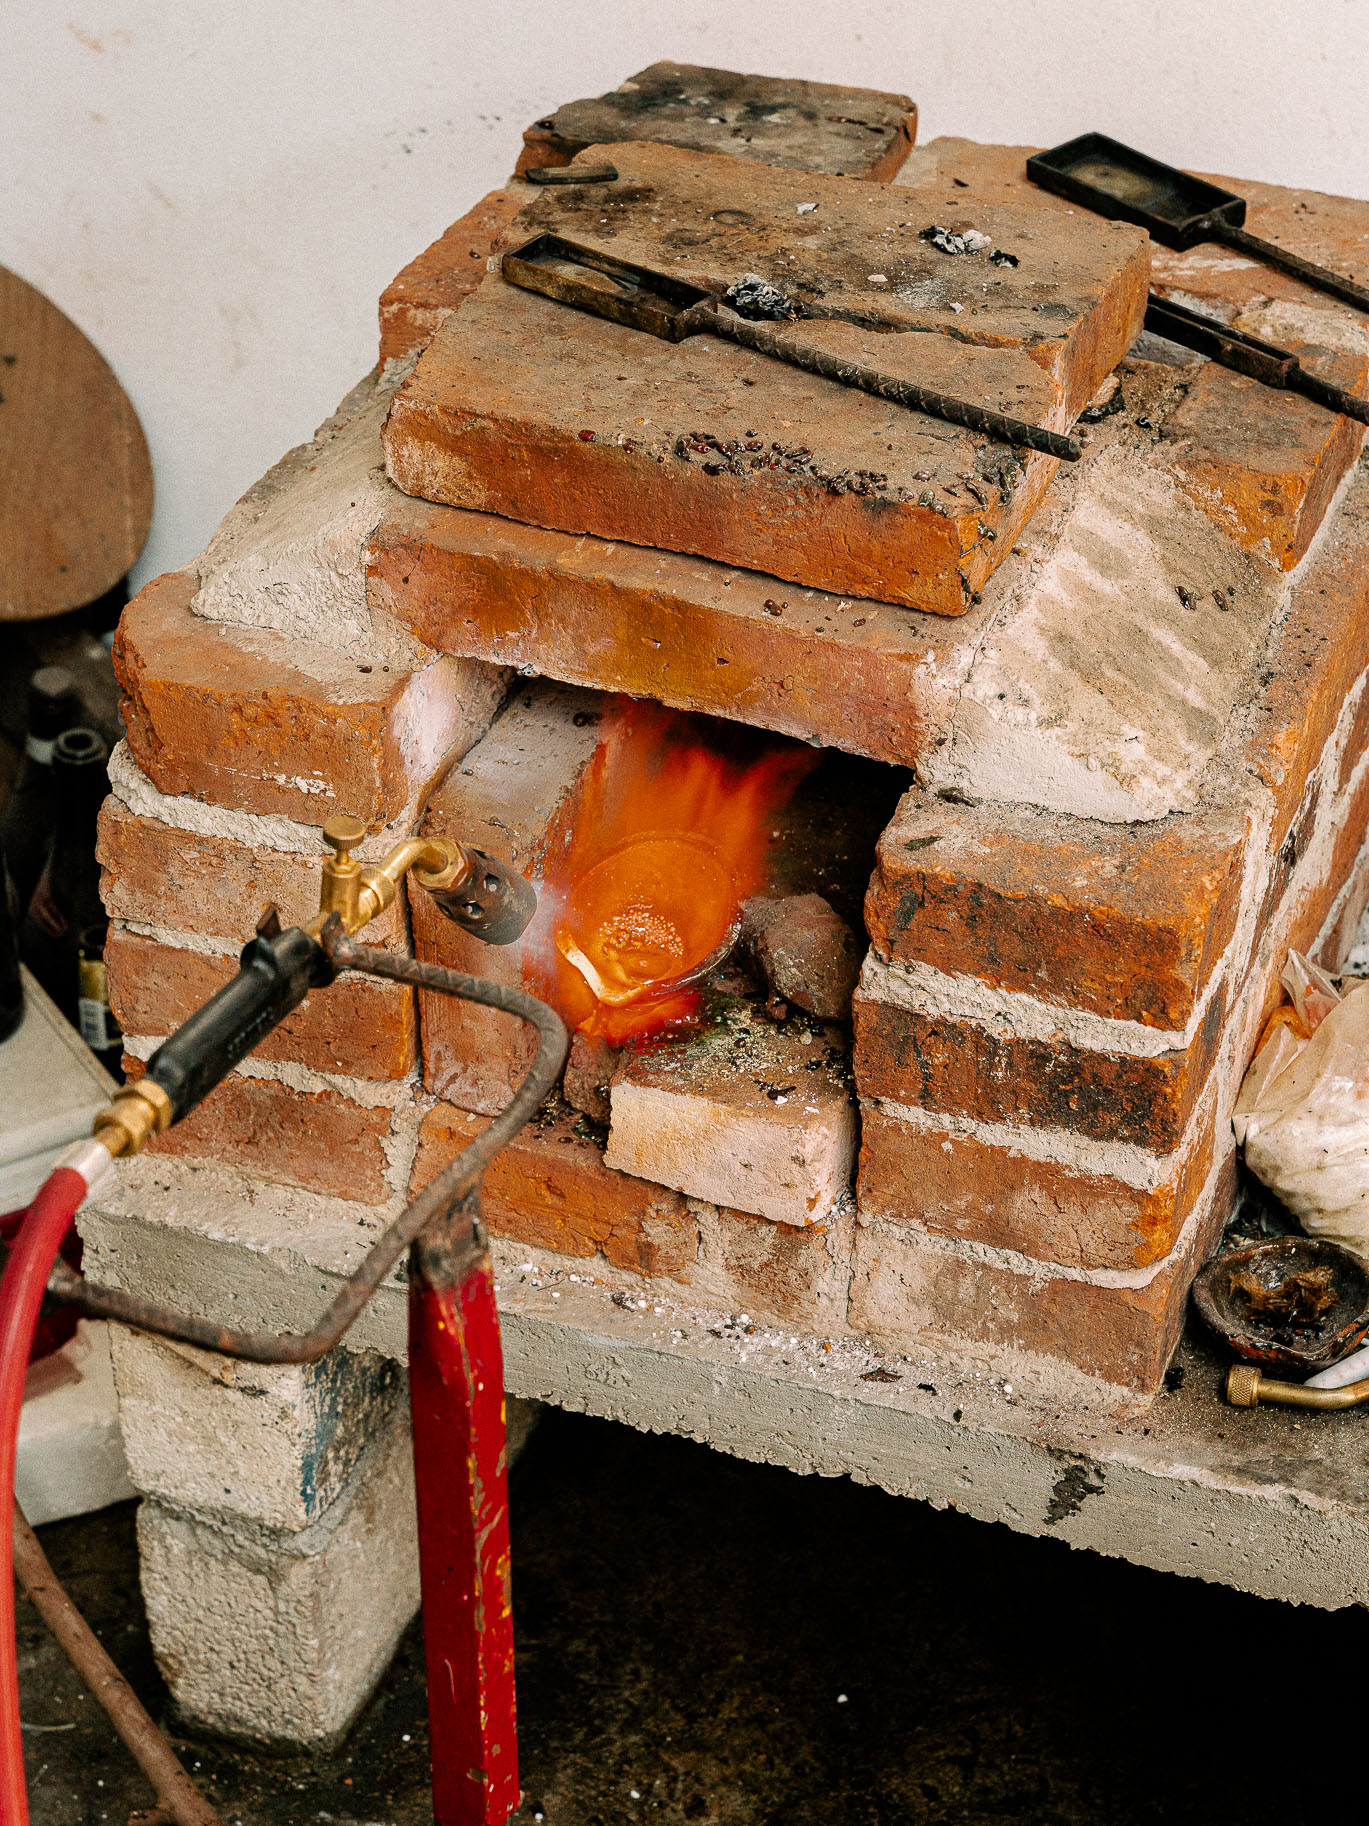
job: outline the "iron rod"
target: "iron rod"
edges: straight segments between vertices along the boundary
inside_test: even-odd
[[[927,389],[789,338],[767,325],[750,321],[717,308],[700,317],[710,333],[760,354],[902,406],[1065,461],[1078,461],[1082,450],[1077,440],[984,407]]]
[[[15,1570],[20,1585],[73,1666],[156,1791],[159,1806],[173,1826],[224,1826],[224,1822],[184,1769],[159,1728],[142,1705],[56,1577],[34,1531],[16,1503],[13,1529]]]

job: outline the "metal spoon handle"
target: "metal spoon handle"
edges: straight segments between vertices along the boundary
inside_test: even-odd
[[[1082,450],[1075,439],[977,405],[935,392],[792,339],[767,324],[748,321],[728,311],[714,308],[701,321],[707,332],[766,356],[902,406],[1065,461],[1078,461]]]
[[[1289,382],[1289,387],[1333,411],[1341,413],[1365,424],[1369,424],[1369,401],[1321,379],[1298,366]]]
[[[1213,223],[1213,237],[1231,248],[1247,254],[1363,311],[1369,311],[1369,288],[1329,269],[1305,259],[1282,246],[1251,234],[1244,229],[1218,221]]]

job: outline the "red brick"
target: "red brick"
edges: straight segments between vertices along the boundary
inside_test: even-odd
[[[1053,461],[1032,456],[1012,492],[993,476],[1002,449],[706,337],[674,346],[512,289],[494,276],[441,328],[396,399],[386,431],[388,472],[408,493],[569,531],[705,555],[824,589],[959,614],[1009,549],[1053,472]],[[1131,342],[1143,304],[1147,262],[1135,231],[1077,218],[1066,235],[1039,234],[1037,210],[984,220],[999,241],[1031,237],[1025,272],[952,261],[915,237],[897,191],[750,166],[739,188],[735,161],[641,144],[608,148],[624,181],[596,196],[592,218],[573,188],[548,194],[526,209],[514,232],[554,230],[703,282],[729,284],[743,255],[725,213],[745,199],[747,264],[786,277],[782,256],[798,233],[831,296],[841,292],[934,335],[886,336],[834,322],[804,324],[804,340],[841,350],[929,387],[986,400],[1036,422],[1064,423],[1085,402]],[[922,307],[907,301],[918,280],[965,290],[974,336],[944,301]],[[1058,312],[1045,334],[1036,291],[1049,282]],[[874,261],[893,268],[897,291],[869,285]],[[796,232],[796,198],[820,204]],[[690,222],[689,237],[671,238],[674,219]]]
[[[484,277],[489,257],[526,197],[519,190],[499,189],[492,191],[448,228],[439,239],[407,265],[382,293],[379,301],[380,363],[415,353],[424,347],[439,326]]]
[[[540,682],[516,693],[489,733],[448,776],[430,802],[424,830],[476,844],[527,874],[535,874],[549,847],[565,839],[579,777],[598,744],[599,697]],[[536,1046],[530,1031],[511,1016],[426,993],[420,999],[424,1080],[433,1091],[464,1107],[490,1115],[502,1107],[530,1064]],[[501,983],[522,985],[526,965],[543,938],[542,922],[536,922],[522,941],[502,948],[484,944],[445,918],[428,895],[415,889],[410,900],[416,954],[422,961],[439,963]]]
[[[1308,782],[1334,732],[1347,697],[1369,665],[1369,570],[1364,557],[1369,547],[1369,471],[1355,474],[1343,497],[1339,513],[1301,575],[1293,583],[1286,616],[1272,634],[1260,680],[1260,690],[1240,729],[1240,755],[1274,794],[1276,808],[1271,848],[1282,845],[1307,795]]]
[[[906,95],[664,62],[652,65],[601,97],[571,102],[526,129],[517,172],[569,164],[578,152],[600,142],[645,139],[789,167],[888,181],[901,166],[915,137],[917,109]]]
[[[1170,1029],[1185,1027],[1231,937],[1240,902],[1245,824],[1238,813],[1180,816],[1145,825],[1108,824],[999,804],[959,806],[914,789],[882,836],[864,912],[875,951],[888,962],[929,965],[949,975],[973,976],[1000,987],[1110,1017]]]
[[[1061,1130],[1099,1141],[1118,1141],[1163,1154],[1177,1146],[1201,1095],[1219,1046],[1226,1005],[1224,988],[1214,993],[1191,1045],[1152,1057],[1092,1050],[1063,1038],[1021,1038],[1004,1023],[980,1022],[918,1011],[859,990],[855,997],[854,1071],[861,1099],[882,1098],[938,1113],[983,1121]]]
[[[819,590],[962,615],[1030,517],[1053,473],[1054,459],[1029,453],[1010,500],[984,470],[993,460],[977,437],[707,337],[673,345],[520,291],[492,276],[436,334],[395,401],[385,432],[388,474],[408,494],[568,532],[700,555]],[[938,391],[965,391],[1040,424],[1060,417],[1058,388],[1021,352],[963,347],[933,336],[888,337],[842,324],[804,325],[805,339]],[[845,479],[865,471],[888,477],[849,491]],[[970,474],[986,503],[952,489]]]
[[[823,1224],[794,1227],[729,1209],[706,1210],[700,1219],[704,1257],[699,1300],[759,1320],[771,1319],[812,1332],[845,1331],[854,1223],[850,1205]]]
[[[613,1268],[650,1277],[658,1287],[708,1305],[814,1330],[844,1330],[853,1225],[849,1208],[830,1223],[797,1228],[735,1211],[688,1205],[683,1197],[654,1183],[607,1167],[591,1127],[560,1102],[550,1106],[495,1159],[482,1184],[482,1214],[494,1234],[528,1246],[550,1249],[577,1261],[603,1261]],[[421,1189],[485,1128],[485,1120],[442,1103],[424,1119],[410,1192]]]
[[[1165,422],[1164,437],[1193,447],[1170,456],[1187,493],[1243,546],[1288,569],[1306,552],[1336,488],[1360,446],[1362,431],[1355,423],[1296,396],[1269,389],[1206,361],[1184,371],[1189,397]],[[1318,340],[1346,345],[1362,328],[1362,315],[1264,264],[1206,242],[1184,253],[1151,246],[1151,282],[1157,291],[1186,303],[1199,300],[1215,315],[1271,339],[1269,327],[1240,317],[1244,311],[1260,316],[1269,301],[1299,305],[1344,321],[1342,333],[1326,318]],[[1369,202],[1217,175],[1213,181],[1247,199],[1247,225],[1255,235],[1287,245],[1349,276],[1369,277]],[[1029,183],[1025,161],[1034,148],[988,145],[947,137],[915,151],[901,181],[918,193],[933,194],[954,177],[961,182],[966,203],[1034,204],[1049,218],[1061,219],[1075,206]],[[1354,391],[1363,390],[1365,358],[1342,347],[1321,348],[1280,331],[1273,338],[1304,356],[1308,368]]]
[[[853,1328],[911,1351],[939,1348],[971,1353],[1060,1359],[1104,1381],[1145,1394],[1157,1391],[1182,1328],[1190,1282],[1219,1236],[1234,1194],[1234,1155],[1192,1242],[1169,1258],[1143,1286],[1114,1286],[1049,1274],[1030,1275],[911,1230],[861,1221],[856,1231],[850,1317]]]
[[[1211,1105],[1195,1119],[1172,1158],[1154,1163],[1167,1174],[1152,1190],[1140,1189],[1109,1173],[1030,1157],[1007,1143],[903,1121],[893,1111],[867,1103],[861,1113],[862,1136],[857,1201],[863,1215],[1026,1255],[1038,1260],[1087,1269],[1125,1269],[1150,1266],[1172,1250],[1204,1186],[1213,1159],[1214,1123]]]
[[[324,848],[320,840],[317,856],[255,847],[232,838],[198,834],[133,813],[112,795],[101,810],[97,856],[102,866],[101,894],[110,917],[247,943],[267,905],[277,905],[284,925],[305,923],[318,909]],[[407,949],[403,894],[363,933],[367,943]]]
[[[256,1079],[233,1071],[183,1120],[148,1144],[148,1152],[214,1160],[263,1179],[374,1205],[388,1200],[385,1145],[391,1133],[392,1111],[363,1106],[331,1089],[308,1093],[269,1079]],[[143,1064],[126,1057],[124,1064],[131,1080],[141,1075]]]
[[[695,1034],[625,1056],[613,1081],[607,1160],[627,1171],[668,1185],[699,1199],[794,1226],[827,1222],[846,1198],[855,1161],[857,1125],[843,1036],[834,1027],[799,1033],[794,1025],[772,1024],[754,1004],[730,1008],[726,1020]]]
[[[215,624],[193,614],[190,607],[198,586],[191,572],[169,573],[151,584],[124,610],[114,651],[129,744],[135,758],[161,792],[206,799],[218,805],[320,824],[334,811],[352,812],[376,830],[392,820],[454,751],[463,752],[484,726],[496,697],[488,669],[441,659],[423,673],[389,678],[335,652],[264,631]]]
[[[296,1062],[313,1070],[376,1079],[403,1078],[412,1069],[416,1051],[416,1025],[413,992],[403,986],[344,972],[332,985],[315,991],[253,1050],[253,1057]],[[237,961],[161,944],[114,927],[105,950],[111,1004],[122,1031],[127,1035],[164,1036],[174,1031],[236,973]]]
[[[698,1224],[679,1194],[605,1167],[601,1150],[576,1114],[562,1106],[559,1113],[544,1112],[495,1158],[482,1183],[482,1214],[493,1234],[581,1259],[602,1258],[613,1267],[655,1277],[664,1276],[689,1281],[698,1248]],[[446,1166],[486,1127],[485,1120],[441,1103],[424,1118],[411,1184],[414,1194]]]
[[[905,610],[777,584],[772,577],[670,552],[559,533],[399,496],[370,539],[368,589],[374,602],[439,651],[652,699],[676,708],[722,716],[889,762],[910,765],[928,746],[954,702],[955,646],[967,623],[957,623],[955,643],[945,622],[911,618]]]
[[[1219,174],[1197,173],[1247,201],[1246,227],[1253,235],[1285,245],[1313,261],[1369,284],[1369,201]],[[1262,262],[1246,258],[1218,243],[1201,243],[1185,253],[1150,244],[1152,283],[1162,293],[1202,299],[1227,321],[1257,301],[1270,300],[1308,305],[1339,314],[1347,324],[1362,325],[1361,314]],[[899,177],[896,188],[933,192],[959,177],[970,205],[985,200],[1016,202],[1031,196],[1042,209],[1062,215],[1078,206],[1038,189],[1026,178],[1026,160],[1036,147],[989,144],[947,136],[915,148]]]
[[[1203,362],[1186,375],[1187,396],[1164,420],[1165,454],[1187,495],[1242,547],[1286,571],[1306,554],[1338,485],[1358,453],[1364,435],[1361,424],[1298,395],[1276,390],[1211,362]],[[1333,350],[1310,350],[1305,345],[1298,350],[1308,371],[1333,384],[1361,392],[1369,369],[1366,357]]]

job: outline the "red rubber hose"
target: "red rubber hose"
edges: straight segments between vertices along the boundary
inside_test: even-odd
[[[13,1564],[14,1487],[18,1434],[28,1364],[46,1284],[62,1244],[89,1186],[84,1175],[70,1166],[59,1166],[48,1178],[29,1207],[0,1281],[0,1821],[5,1826],[28,1826],[29,1818],[19,1703]]]

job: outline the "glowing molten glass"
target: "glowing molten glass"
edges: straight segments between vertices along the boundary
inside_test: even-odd
[[[770,820],[817,758],[797,743],[772,747],[758,759],[739,762],[712,744],[699,721],[635,703],[611,713],[602,741],[587,771],[566,847],[546,860],[543,902],[551,907],[551,944],[533,970],[535,984],[570,1021],[618,1044],[688,1022],[699,1010],[699,994],[689,986],[727,955],[739,932],[740,903],[764,885]]]

